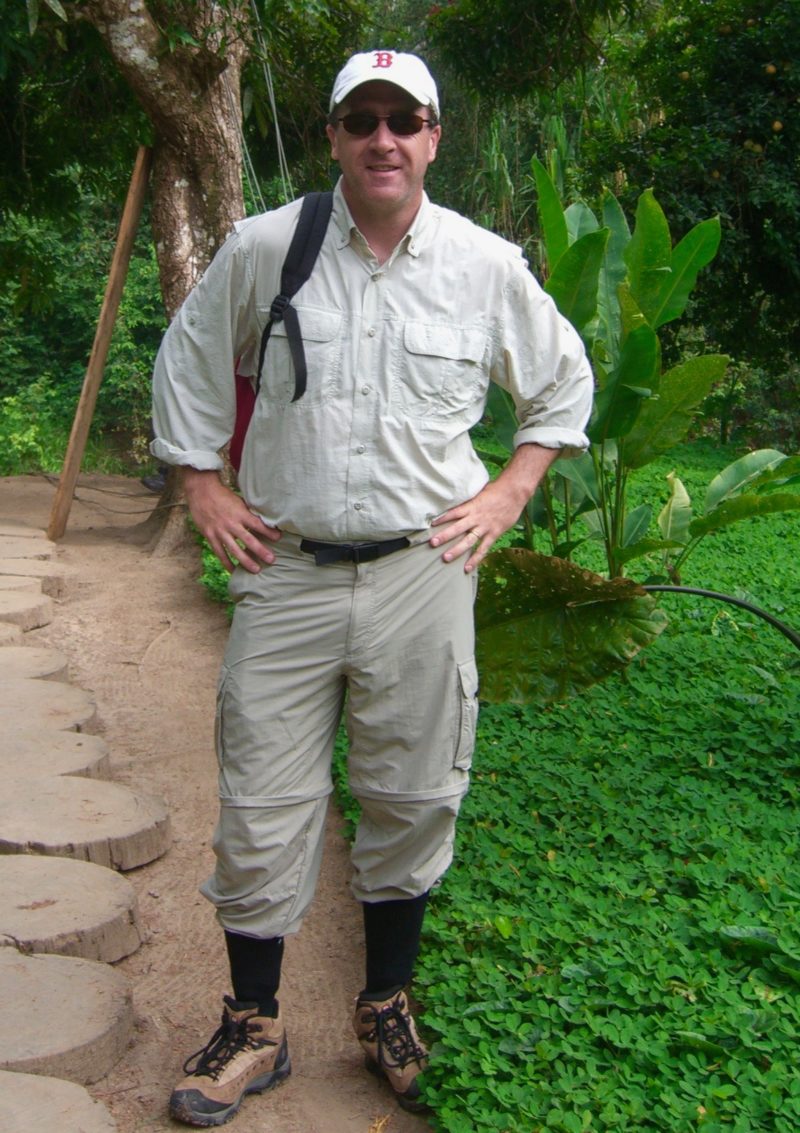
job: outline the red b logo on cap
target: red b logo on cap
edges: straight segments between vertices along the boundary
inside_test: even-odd
[[[393,60],[393,55],[391,52],[381,51],[376,53],[373,68],[388,68],[392,66]]]

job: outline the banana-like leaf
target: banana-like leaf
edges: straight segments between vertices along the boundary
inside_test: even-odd
[[[603,225],[609,229],[610,236],[600,273],[598,295],[598,312],[603,329],[601,334],[612,357],[618,357],[622,332],[619,291],[627,273],[624,254],[631,237],[624,213],[617,199],[608,192],[603,199],[602,211]]]
[[[491,702],[544,703],[560,700],[620,671],[664,630],[668,620],[651,595],[629,579],[608,580],[567,562],[517,547],[491,553],[482,565],[476,612],[477,646],[482,698]]]
[[[607,377],[605,386],[596,395],[592,422],[586,433],[593,442],[601,442],[608,438],[625,437],[630,431],[651,393],[653,383],[660,365],[660,352],[658,339],[654,331],[646,324],[642,324],[628,335],[622,348],[619,367]]]
[[[514,448],[513,439],[519,427],[512,396],[493,382],[490,385],[486,406],[486,410],[492,421],[492,430],[497,441],[512,453]]]
[[[647,538],[614,550],[614,561],[617,566],[622,566],[636,559],[652,553],[664,550],[681,548],[682,544],[672,541],[651,538]]]
[[[670,488],[670,498],[659,515],[657,522],[661,533],[664,540],[684,545],[688,542],[688,532],[692,517],[692,507],[690,497],[683,483],[672,471],[666,478]]]
[[[551,273],[569,246],[568,229],[563,209],[554,185],[546,169],[538,159],[532,158],[531,166],[537,192],[537,209],[542,229],[548,268]]]
[[[575,458],[557,461],[553,466],[553,471],[556,477],[562,477],[572,483],[577,484],[582,493],[592,500],[597,507],[601,506],[602,494],[599,488],[596,471],[591,454],[587,452]]]
[[[587,233],[597,231],[600,226],[596,217],[590,208],[582,202],[575,202],[566,209],[564,214],[571,244]]]
[[[648,504],[642,504],[629,513],[625,518],[622,543],[624,548],[637,542],[645,537],[652,514],[652,507]]]
[[[710,512],[725,500],[738,494],[755,482],[763,473],[779,469],[787,460],[787,456],[777,450],[763,449],[749,453],[730,464],[711,480],[707,490],[704,506],[704,513]]]
[[[671,273],[663,282],[650,317],[651,324],[655,329],[683,314],[690,294],[695,284],[699,271],[714,259],[720,243],[721,229],[719,218],[715,217],[696,224],[676,246],[671,256]]]
[[[776,492],[760,495],[748,493],[726,499],[712,511],[694,519],[689,528],[689,533],[692,538],[697,538],[744,519],[787,511],[800,510],[800,493]]]
[[[628,266],[631,293],[648,322],[652,325],[653,314],[658,308],[659,297],[671,273],[672,246],[668,223],[664,213],[654,196],[652,189],[648,189],[638,199],[634,232],[625,252],[625,259]]]
[[[585,235],[571,245],[559,260],[546,283],[545,290],[552,296],[559,310],[579,332],[583,333],[596,315],[599,273],[609,233],[605,228]]]
[[[626,465],[633,469],[642,467],[683,440],[697,409],[715,382],[723,375],[728,359],[723,355],[706,355],[689,359],[661,375],[657,396],[644,404],[635,423],[625,440],[624,456]]]

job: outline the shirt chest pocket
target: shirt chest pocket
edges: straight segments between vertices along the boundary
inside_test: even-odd
[[[447,414],[463,410],[484,396],[487,380],[482,363],[487,345],[486,330],[479,326],[445,325],[408,320],[404,325],[401,346],[397,354],[393,386],[393,395],[399,406],[411,415],[422,416]]]
[[[313,308],[296,306],[307,370],[307,390],[294,405],[300,409],[317,405],[335,395],[340,383],[342,314]],[[270,408],[286,407],[292,402],[295,392],[295,370],[287,330],[287,323],[283,320],[272,325],[262,373],[261,397]]]

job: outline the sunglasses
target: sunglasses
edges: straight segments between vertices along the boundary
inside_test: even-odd
[[[381,121],[385,121],[391,133],[397,136],[406,137],[416,135],[426,126],[432,128],[434,123],[413,113],[407,112],[398,112],[383,116],[365,112],[354,112],[337,119],[343,126],[346,132],[352,135],[360,137],[368,137],[377,129]]]

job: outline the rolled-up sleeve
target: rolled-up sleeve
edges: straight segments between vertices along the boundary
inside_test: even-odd
[[[574,327],[561,315],[552,299],[541,287],[521,260],[510,269],[503,293],[503,310],[499,325],[499,339],[492,379],[513,397],[520,427],[513,438],[515,446],[530,443],[561,450],[561,456],[576,456],[587,449],[589,441],[584,431],[591,413],[594,385],[592,371],[581,339]]]
[[[224,464],[219,454],[233,433],[236,411],[234,359],[253,345],[248,341],[256,327],[251,266],[237,233],[233,233],[226,241],[200,281],[187,298],[166,332],[156,359],[153,382],[153,441],[150,448],[156,458],[168,464],[189,465],[200,470],[221,468]]]

